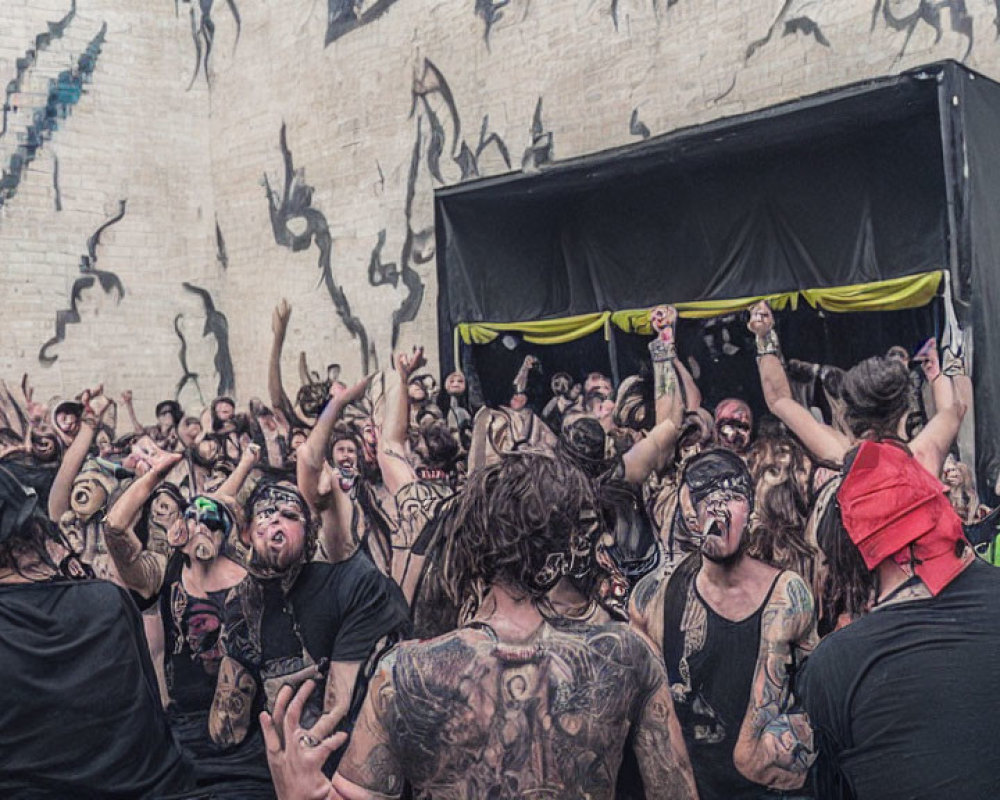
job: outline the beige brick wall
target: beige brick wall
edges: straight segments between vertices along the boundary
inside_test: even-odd
[[[507,148],[513,170],[520,169],[539,97],[543,129],[552,134],[556,161],[638,140],[628,127],[633,110],[652,135],[773,104],[830,87],[951,57],[1000,79],[995,3],[984,0],[617,0],[515,0],[499,5],[490,32],[475,0],[396,0],[381,17],[359,24],[327,44],[328,3],[323,0],[235,0],[240,26],[224,1],[211,4],[215,32],[209,67],[192,81],[196,60],[192,29],[202,18],[189,2],[164,0],[77,0],[76,17],[30,71],[13,130],[0,139],[0,163],[6,170],[14,139],[54,78],[77,57],[106,20],[107,38],[86,92],[42,148],[13,196],[0,209],[0,259],[8,307],[0,319],[0,373],[10,378],[29,370],[44,393],[68,392],[99,376],[117,390],[132,385],[145,415],[156,398],[172,396],[182,374],[173,319],[180,313],[189,348],[189,367],[208,396],[218,385],[215,338],[202,336],[203,307],[184,281],[206,288],[227,320],[237,391],[242,398],[264,393],[271,309],[282,295],[294,306],[284,365],[293,389],[299,350],[317,371],[337,360],[349,378],[361,372],[362,355],[324,281],[320,246],[329,245],[329,279],[342,290],[355,322],[370,337],[370,365],[388,363],[393,317],[412,293],[403,284],[371,286],[368,267],[383,235],[379,258],[418,279],[425,291],[414,321],[401,325],[400,343],[436,345],[432,215],[432,188],[462,180],[461,145],[477,152],[484,119]],[[88,236],[128,197],[127,214],[101,238],[98,267],[118,274],[127,292],[119,305],[97,289],[82,304],[84,321],[68,326],[54,366],[41,367],[37,351],[54,332],[56,312],[67,304]],[[0,11],[0,87],[16,73],[15,62],[41,31],[68,12],[71,0],[6,0]],[[312,196],[278,223],[286,244],[277,242],[263,181],[265,176],[280,201],[286,180],[279,134],[284,123],[298,200]],[[495,143],[477,155],[478,173],[490,176],[508,169]],[[53,154],[58,156],[63,211],[54,211]],[[226,242],[228,269],[216,261],[216,219]],[[434,121],[443,143],[437,163],[431,146]],[[303,250],[292,252],[290,238],[310,234]],[[198,404],[190,383],[181,399]],[[364,21],[373,3],[356,3]]]

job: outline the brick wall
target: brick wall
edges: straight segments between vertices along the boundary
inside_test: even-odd
[[[134,387],[140,412],[150,417],[152,402],[177,392],[188,406],[233,380],[240,398],[264,394],[271,309],[282,295],[294,306],[283,366],[294,390],[300,350],[317,372],[335,360],[349,379],[388,361],[393,339],[436,347],[432,188],[544,159],[548,137],[556,160],[617,146],[651,135],[773,104],[812,92],[950,57],[1000,79],[997,5],[987,0],[401,0],[386,4],[332,0],[216,0],[206,6],[186,0],[77,0],[74,14],[28,66],[8,132],[0,138],[0,163],[6,171],[38,109],[107,23],[104,39],[81,94],[56,121],[0,211],[0,254],[8,309],[0,318],[0,373],[9,378],[29,370],[44,395],[75,390],[95,377],[115,388]],[[17,60],[72,9],[71,0],[6,0],[0,11],[0,87],[18,74]],[[99,237],[96,270],[118,276],[125,296],[97,281],[79,294],[79,322],[65,325],[64,340],[48,349],[49,367],[39,362],[41,346],[55,335],[57,314],[70,303],[89,237],[117,212],[126,199],[126,214]],[[187,349],[187,370],[181,365],[175,319]],[[207,290],[214,313],[207,315],[205,297],[182,284]]]

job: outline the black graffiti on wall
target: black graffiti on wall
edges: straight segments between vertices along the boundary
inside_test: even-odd
[[[549,163],[553,160],[553,134],[545,129],[542,120],[542,97],[538,97],[530,130],[531,141],[522,157],[522,169],[527,172],[535,171],[542,166]]]
[[[202,334],[203,338],[212,338],[216,347],[214,359],[217,380],[216,396],[229,396],[235,391],[235,377],[229,342],[228,320],[224,313],[218,310],[210,293],[205,289],[185,281],[182,286],[185,290],[199,297],[202,303],[205,320]],[[179,319],[175,317],[175,329],[181,338],[186,353],[186,343],[179,329]],[[187,376],[186,359],[182,359],[182,365]],[[183,382],[178,389],[178,395],[183,385]]]
[[[398,0],[377,0],[368,4],[368,8],[362,9],[363,3],[358,0],[328,0],[327,25],[325,44],[327,45],[356,29],[374,21],[384,15]]]
[[[640,120],[638,106],[631,113],[629,124],[629,133],[634,136],[639,136],[644,140],[650,137],[651,133],[647,125]]]
[[[54,205],[55,211],[59,212],[63,210],[60,184],[59,161],[57,154],[53,153],[53,177]]]
[[[23,134],[23,139],[10,156],[7,166],[0,175],[0,207],[14,196],[25,172],[58,127],[60,121],[67,118],[84,93],[84,86],[90,82],[104,43],[107,30],[106,22],[90,42],[73,67],[60,73],[57,78],[49,81],[46,104],[33,110],[31,123]]]
[[[489,48],[490,42],[490,35],[494,24],[500,21],[504,14],[503,9],[510,4],[510,0],[475,0],[475,13],[482,18],[484,25],[484,41]]]
[[[4,136],[8,129],[8,116],[11,111],[16,110],[12,104],[13,99],[21,92],[25,76],[35,65],[39,53],[47,49],[53,41],[61,38],[76,14],[76,0],[71,0],[70,8],[66,15],[57,22],[46,22],[47,29],[35,37],[34,46],[26,50],[24,55],[15,60],[15,77],[10,80],[6,86],[2,120],[0,124],[0,137]]]
[[[103,233],[122,219],[126,212],[126,200],[120,200],[117,213],[98,227],[87,241],[87,253],[81,257],[79,269],[82,275],[74,281],[70,295],[70,308],[57,311],[55,323],[55,335],[45,342],[39,350],[38,360],[44,366],[49,367],[58,360],[58,354],[51,354],[49,350],[65,340],[66,326],[72,324],[79,324],[82,320],[79,310],[79,304],[85,291],[93,288],[97,283],[104,295],[113,297],[118,305],[126,292],[120,279],[115,273],[97,268],[98,258],[97,250]]]
[[[890,0],[876,0],[872,13],[871,29],[875,30],[880,16],[886,26],[893,30],[906,33],[905,38],[896,59],[902,58],[905,54],[912,36],[922,24],[930,27],[935,33],[935,44],[939,43],[943,35],[942,12],[947,9],[949,13],[951,31],[962,35],[967,41],[966,48],[961,60],[965,61],[970,54],[974,44],[973,18],[968,12],[965,0],[912,0],[903,4]]]
[[[284,165],[283,185],[280,192],[273,189],[265,173],[264,184],[268,202],[273,235],[276,243],[295,252],[306,250],[315,245],[318,251],[318,265],[321,275],[320,279],[327,289],[338,315],[353,338],[359,340],[362,370],[367,375],[377,363],[377,358],[364,325],[352,312],[350,303],[334,272],[332,261],[333,239],[325,214],[313,206],[313,187],[305,183],[304,171],[295,169],[291,152],[288,146],[286,127],[283,122],[280,133],[279,143]],[[292,229],[301,226],[302,230],[297,233]]]
[[[803,10],[801,0],[786,0],[763,37],[753,41],[748,46],[744,55],[744,61],[747,61],[759,50],[770,42],[778,29],[782,28],[782,36],[786,36],[800,34],[812,37],[818,44],[829,47],[830,43],[822,31],[818,23],[808,15],[799,12]]]
[[[217,218],[216,217],[215,226],[216,252],[216,259],[219,264],[224,270],[228,269],[229,261],[226,244],[222,231]]]
[[[197,8],[194,0],[175,0],[175,13],[179,13],[179,2],[188,3],[192,38],[195,51],[195,67],[187,90],[191,89],[202,71],[207,85],[211,84],[210,64],[216,29],[215,21],[212,16],[215,0],[197,0]],[[226,0],[226,4],[235,23],[236,33],[233,47],[234,51],[239,40],[242,26],[242,20],[235,0]]]

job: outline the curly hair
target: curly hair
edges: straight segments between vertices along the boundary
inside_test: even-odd
[[[845,403],[845,421],[852,434],[859,439],[863,436],[879,439],[897,435],[899,424],[910,409],[910,383],[908,369],[898,359],[875,356],[862,361],[844,374],[840,393]]]
[[[582,575],[589,567],[595,526],[589,523],[598,519],[598,502],[590,482],[581,470],[565,457],[538,451],[519,451],[504,455],[500,461],[473,472],[444,523],[443,535],[449,544],[443,566],[443,574],[452,600],[460,605],[476,586],[499,584],[516,594],[526,596],[535,601],[541,600],[564,575]]]

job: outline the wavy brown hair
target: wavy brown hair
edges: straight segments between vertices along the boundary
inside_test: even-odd
[[[560,577],[586,570],[581,554],[592,550],[590,521],[598,516],[597,500],[590,482],[581,470],[565,457],[538,451],[519,451],[504,455],[500,461],[472,473],[444,524],[444,536],[447,543],[443,572],[451,599],[461,605],[475,588],[498,584],[515,593],[538,601],[548,593]]]

